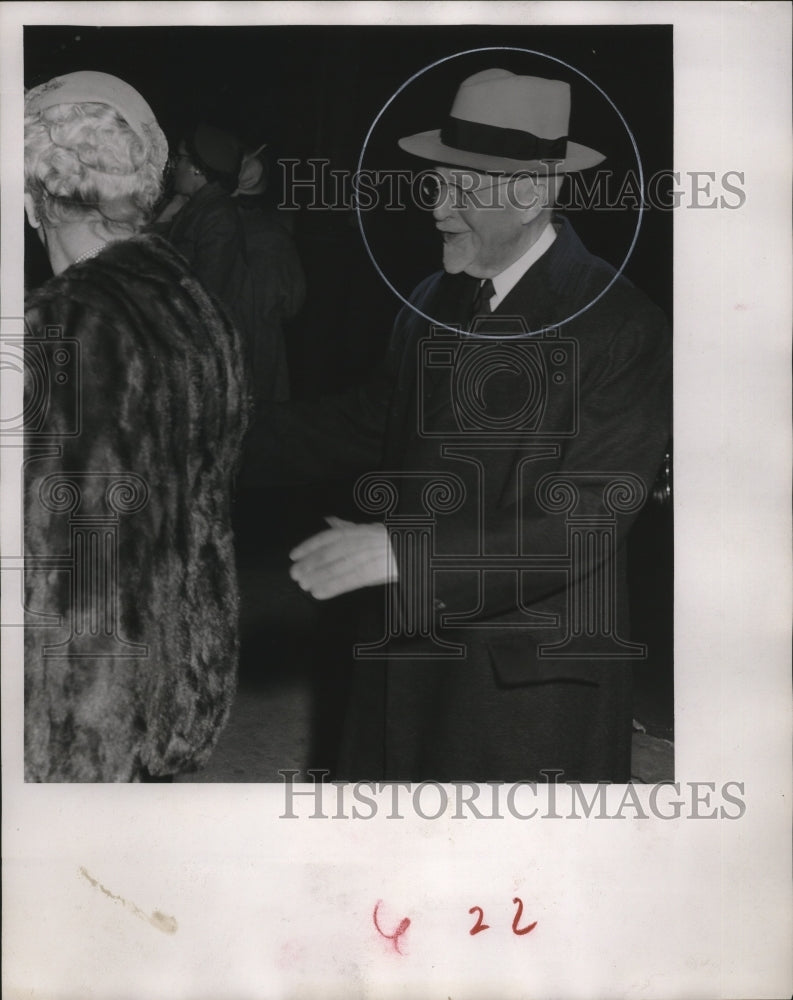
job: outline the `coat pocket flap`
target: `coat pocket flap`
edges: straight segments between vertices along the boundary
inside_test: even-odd
[[[535,636],[527,632],[522,634],[509,636],[502,639],[490,640],[485,644],[495,676],[501,686],[511,687],[543,682],[569,680],[593,682],[591,664],[586,661],[547,659],[540,658],[538,654],[538,642]]]

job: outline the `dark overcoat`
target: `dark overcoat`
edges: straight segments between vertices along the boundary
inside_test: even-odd
[[[268,215],[247,204],[248,200],[231,197],[217,182],[210,182],[201,187],[170,221],[153,225],[152,230],[167,239],[185,258],[204,285],[224,307],[242,336],[253,393],[257,400],[283,400],[289,397],[289,376],[282,320],[292,317],[301,306],[305,295],[305,281],[292,237],[280,226],[274,213]]]
[[[25,657],[25,775],[33,781],[143,781],[195,768],[206,761],[226,721],[235,689],[238,653],[238,596],[230,518],[231,491],[247,418],[248,400],[238,334],[178,254],[159,236],[139,236],[109,246],[97,257],[71,266],[32,295],[27,304],[27,376],[25,484],[26,628]]]
[[[386,521],[393,541],[401,581],[385,592],[385,618],[372,625],[356,660],[340,770],[341,776],[358,779],[513,780],[538,778],[543,770],[563,770],[565,780],[627,780],[630,760],[632,658],[642,653],[629,643],[624,555],[624,539],[656,475],[670,432],[671,337],[664,315],[612,267],[587,252],[567,221],[561,221],[555,241],[472,337],[453,332],[458,324],[467,329],[471,279],[439,273],[422,282],[396,321],[386,361],[376,379],[352,395],[273,411],[263,461],[277,459],[296,476],[322,478],[346,470],[379,469],[390,487],[378,486],[377,477],[359,481],[358,496],[370,518]]]

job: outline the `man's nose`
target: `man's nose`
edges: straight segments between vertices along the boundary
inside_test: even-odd
[[[436,222],[444,221],[456,213],[457,207],[454,203],[454,197],[451,189],[446,187],[440,195],[438,202],[433,209],[433,216]]]

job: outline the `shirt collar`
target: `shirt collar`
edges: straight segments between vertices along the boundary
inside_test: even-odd
[[[550,221],[539,237],[528,249],[524,254],[503,271],[492,279],[496,294],[490,300],[492,310],[496,309],[511,290],[532,266],[549,248],[556,238],[556,231]]]

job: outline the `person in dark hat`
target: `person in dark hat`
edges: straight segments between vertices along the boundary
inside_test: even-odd
[[[215,295],[243,336],[254,401],[283,400],[289,398],[289,379],[282,321],[298,312],[305,295],[305,281],[289,233],[264,219],[255,202],[264,182],[262,162],[253,154],[245,154],[241,143],[233,134],[202,122],[179,142],[173,164],[174,197],[160,214],[155,228],[186,258],[207,289]]]
[[[227,313],[242,336],[246,348],[253,334],[252,325],[254,291],[246,254],[243,228],[232,197],[243,157],[243,148],[233,134],[201,122],[178,141],[176,153],[171,158],[173,197],[161,211],[150,229],[163,237],[184,257],[204,286]],[[250,367],[247,348],[245,362]]]
[[[256,401],[288,399],[290,392],[285,326],[297,316],[306,299],[306,280],[294,238],[288,224],[288,215],[265,201],[268,184],[268,173],[262,155],[265,146],[244,155],[233,195],[234,204],[242,224],[248,266],[252,273],[254,311],[246,325],[251,334],[249,349],[254,397]]]
[[[267,415],[268,439],[257,455],[262,468],[320,480],[343,471],[363,473],[355,492],[369,524],[329,520],[328,529],[296,546],[291,573],[301,588],[322,601],[356,589],[385,586],[383,612],[357,650],[337,777],[373,780],[540,780],[545,771],[567,781],[627,781],[630,775],[632,659],[643,653],[628,637],[624,541],[661,463],[670,425],[671,338],[665,316],[610,265],[588,253],[567,221],[555,217],[554,206],[565,174],[596,166],[604,156],[567,138],[571,90],[566,83],[491,69],[464,80],[443,127],[401,139],[399,146],[435,167],[423,173],[423,193],[442,241],[443,269],[421,283],[396,319],[386,361],[373,382],[350,395],[298,408],[275,408]]]
[[[158,216],[156,228],[188,261],[208,289],[224,301],[235,256],[238,252],[240,234],[231,194],[235,188],[242,157],[242,148],[233,136],[217,128],[202,123],[180,140],[172,160],[174,198]]]

